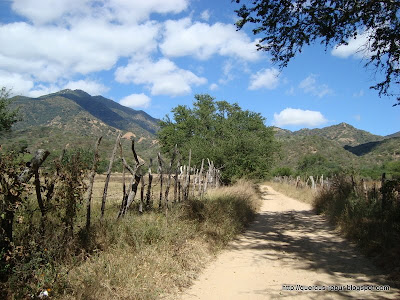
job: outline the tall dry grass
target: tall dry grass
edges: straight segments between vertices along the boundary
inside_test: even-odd
[[[55,215],[52,221],[54,236],[46,236],[46,249],[38,248],[36,253],[38,261],[30,261],[29,269],[23,264],[19,265],[20,272],[1,285],[10,299],[37,296],[40,291],[47,290],[52,298],[63,299],[156,299],[168,294],[172,295],[188,286],[208,260],[236,235],[242,231],[252,219],[259,206],[259,198],[254,185],[245,181],[240,181],[233,186],[210,190],[203,199],[195,198],[182,203],[176,203],[168,211],[155,209],[139,215],[135,205],[122,220],[116,220],[122,194],[121,179],[117,176],[112,177],[109,187],[106,213],[103,221],[99,222],[101,199],[104,183],[100,175],[96,180],[93,200],[92,227],[89,234],[84,231],[85,223],[85,208],[81,206],[75,225],[76,236],[66,243],[61,244],[57,237],[62,235],[62,227],[58,227],[60,222]],[[38,227],[39,218],[30,219],[32,228]],[[24,222],[25,232],[30,232],[26,228],[29,224]],[[58,255],[61,249],[63,253],[62,257]]]
[[[314,199],[317,194],[316,190],[312,190],[311,188],[307,187],[301,188],[297,188],[292,184],[275,182],[271,181],[270,181],[263,183],[270,186],[275,190],[289,197],[294,198],[301,201],[306,203],[311,204],[313,203]]]

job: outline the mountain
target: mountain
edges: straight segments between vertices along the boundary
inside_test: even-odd
[[[20,108],[22,120],[14,125],[11,132],[0,137],[0,145],[16,149],[24,148],[33,151],[39,148],[44,148],[54,153],[58,153],[67,145],[73,147],[92,148],[98,137],[103,136],[101,147],[105,149],[104,153],[109,152],[114,145],[116,136],[120,133],[135,137],[139,154],[145,157],[152,156],[158,151],[158,142],[155,135],[158,129],[158,120],[142,111],[129,108],[101,96],[92,96],[81,90],[71,90],[67,89],[37,98],[33,98],[18,96],[13,98],[12,105]],[[129,150],[129,142],[125,147]]]
[[[293,132],[286,130],[280,129],[282,131],[276,130],[277,134],[275,135],[279,138],[286,138],[296,136],[320,136],[332,141],[342,146],[354,146],[365,143],[372,142],[380,141],[384,139],[384,137],[372,134],[366,131],[358,129],[346,123],[340,123],[340,124],[327,127],[320,129],[302,129],[298,131]]]
[[[92,96],[81,90],[71,90],[67,89],[56,93],[42,96],[38,98],[16,97],[12,98],[14,106],[19,106],[22,114],[22,121],[15,124],[15,130],[32,126],[40,126],[52,124],[52,122],[64,124],[68,122],[79,115],[86,115],[90,118],[89,122],[95,120],[117,129],[131,131],[144,136],[154,135],[158,129],[158,120],[154,118],[142,111],[137,111],[119,104],[109,99],[99,96]]]
[[[366,131],[358,129],[346,123],[339,124],[319,129],[304,129],[293,132],[280,128],[274,127],[275,136],[281,145],[281,156],[276,163],[276,167],[288,167],[295,171],[307,159],[310,161],[318,159],[324,161],[325,169],[335,170],[340,168],[351,170],[364,170],[366,175],[374,174],[378,176],[383,172],[385,163],[395,161],[400,161],[400,132],[385,137],[372,134]],[[375,172],[370,172],[367,170],[379,170]]]
[[[280,139],[282,156],[278,165],[293,168],[297,167],[298,163],[306,156],[316,154],[325,157],[329,163],[335,164],[342,167],[355,168],[359,167],[360,163],[359,158],[336,143],[321,136],[315,135],[307,135],[303,136],[295,136],[288,139]]]
[[[397,132],[393,134],[387,136],[384,138],[387,138],[400,137],[400,131],[398,132]]]

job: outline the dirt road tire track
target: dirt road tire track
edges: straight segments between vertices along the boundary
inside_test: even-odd
[[[314,214],[309,205],[287,197],[266,186],[260,186],[263,193],[263,203],[258,216],[245,233],[236,240],[209,265],[190,288],[179,295],[179,299],[273,299],[277,298],[316,299],[400,299],[400,292],[392,287],[390,292],[355,291],[351,292],[283,291],[282,284],[288,284],[310,286],[352,285],[356,286],[367,285],[383,285],[387,284],[384,276],[373,266],[369,260],[357,252],[354,246],[344,239],[320,216]]]

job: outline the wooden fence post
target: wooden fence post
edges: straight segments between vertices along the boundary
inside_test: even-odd
[[[148,178],[148,184],[146,196],[146,207],[149,208],[153,208],[153,202],[151,201],[151,197],[152,179],[153,179],[152,172],[151,167],[152,169],[152,160],[150,157],[150,161],[148,173],[149,173]]]
[[[201,167],[200,169],[198,179],[199,177],[199,196],[202,197],[203,195],[202,191],[203,187],[202,183],[203,179],[203,175],[204,163],[204,159],[202,159]]]
[[[180,160],[178,157],[177,164],[175,171],[175,176],[174,180],[175,178],[174,187],[174,202],[177,202],[178,198],[177,200],[178,185],[179,181],[179,176],[178,172],[180,168]]]
[[[157,157],[158,158],[158,162],[159,166],[158,169],[160,184],[159,204],[159,208],[163,207],[162,206],[163,190],[163,163],[160,152]]]
[[[166,209],[168,209],[168,201],[169,191],[171,183],[171,178],[172,168],[174,164],[176,156],[177,156],[177,144],[174,149],[168,170],[168,175],[167,184],[165,192],[165,201]]]
[[[86,219],[86,230],[88,231],[90,227],[91,215],[91,202],[94,180],[96,174],[99,157],[98,151],[99,145],[103,137],[99,137],[95,145],[95,151],[93,161],[92,169],[89,178],[89,183],[87,199],[86,204],[87,208]]]
[[[105,207],[107,195],[109,181],[110,179],[112,168],[116,153],[119,142],[121,137],[121,133],[119,133],[116,140],[115,144],[110,160],[105,181],[104,189],[102,198],[101,213],[101,219],[104,217]]]

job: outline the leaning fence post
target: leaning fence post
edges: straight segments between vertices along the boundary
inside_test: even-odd
[[[92,170],[89,177],[89,183],[87,199],[86,204],[87,208],[86,223],[86,228],[88,231],[90,227],[91,211],[91,202],[93,187],[95,175],[97,170],[97,166],[99,158],[98,152],[98,148],[101,141],[102,137],[99,137],[95,145],[95,150],[92,168]]]
[[[105,181],[105,184],[102,198],[101,213],[101,218],[105,217],[104,216],[106,199],[107,197],[108,186],[111,174],[111,172],[114,160],[121,136],[121,133],[119,133],[116,140],[115,144],[110,160]]]

